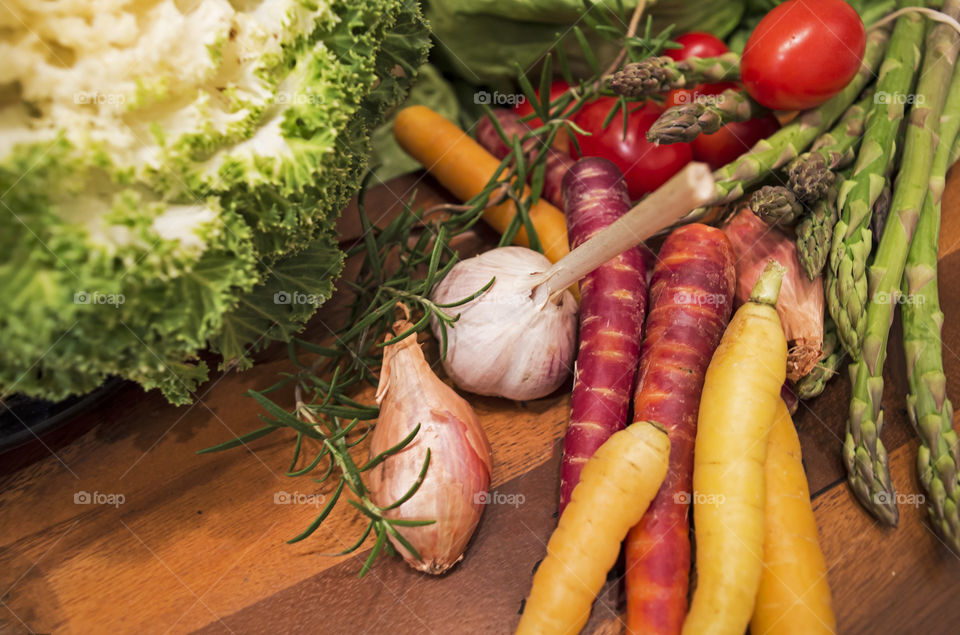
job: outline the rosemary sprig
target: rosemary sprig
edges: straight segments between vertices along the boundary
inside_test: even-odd
[[[593,76],[575,84],[560,43],[545,59],[539,78],[540,98],[522,72],[518,82],[535,111],[527,118],[539,117],[543,124],[520,139],[508,139],[496,117],[491,117],[499,135],[511,149],[480,194],[461,205],[440,205],[424,210],[414,208],[412,197],[392,221],[380,228],[368,216],[364,199],[370,175],[363,182],[358,200],[362,237],[345,248],[347,258],[361,261],[356,280],[341,280],[341,285],[352,294],[342,326],[330,332],[323,345],[294,337],[288,344],[288,354],[296,372],[284,373],[276,384],[260,391],[247,392],[265,411],[259,415],[266,426],[201,451],[205,454],[241,446],[284,428],[295,436],[293,456],[285,475],[292,478],[309,476],[318,484],[334,485],[325,506],[307,528],[288,542],[297,542],[310,536],[331,513],[346,490],[348,503],[369,520],[357,541],[336,556],[351,553],[362,547],[372,533],[376,540],[359,574],[364,575],[381,552],[392,551],[391,537],[419,559],[419,555],[396,528],[429,524],[431,520],[405,521],[387,518],[386,513],[413,497],[426,476],[430,460],[429,450],[417,480],[403,496],[383,508],[373,502],[362,475],[406,447],[416,437],[419,425],[397,445],[358,465],[350,452],[367,437],[380,409],[353,399],[362,388],[377,385],[383,347],[429,329],[431,322],[439,323],[441,356],[446,356],[447,330],[459,317],[453,310],[483,294],[495,280],[455,303],[439,304],[429,300],[434,288],[460,259],[453,242],[474,227],[487,207],[511,198],[519,212],[500,243],[509,244],[520,229],[525,228],[532,249],[543,251],[528,212],[542,191],[547,151],[559,133],[566,132],[576,146],[576,134],[586,134],[571,119],[592,98],[612,94],[605,86],[606,78],[620,63],[658,54],[669,43],[669,29],[655,36],[648,18],[643,34],[636,35],[643,3],[629,16],[619,1],[611,12],[589,11],[584,20],[594,33],[623,47],[614,65],[601,72],[583,31],[576,26],[569,35],[583,46],[585,58],[594,69]],[[415,317],[413,326],[396,335],[391,331],[397,302]],[[549,87],[554,76],[554,54],[561,73],[574,88],[551,100]],[[293,384],[296,403],[291,411],[267,395]],[[622,112],[625,132],[630,100],[621,97],[610,117]],[[318,447],[312,455],[305,455],[305,446]],[[524,191],[528,174],[532,183],[529,192]]]

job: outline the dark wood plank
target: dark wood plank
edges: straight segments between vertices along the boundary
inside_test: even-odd
[[[533,568],[544,553],[545,543],[556,522],[553,513],[560,458],[555,454],[550,460],[497,488],[498,493],[525,497],[519,506],[490,506],[463,562],[447,575],[433,578],[418,575],[400,561],[384,562],[366,579],[356,578],[362,557],[334,566],[298,585],[292,586],[200,630],[203,634],[220,632],[255,633],[275,628],[284,631],[301,629],[305,632],[366,632],[389,628],[398,632],[450,632],[455,625],[462,633],[510,633],[517,623],[519,606],[528,591]],[[861,510],[843,482],[816,498],[814,505],[841,633],[947,632],[944,628],[960,619],[960,604],[953,598],[960,572],[960,561],[941,544],[925,523],[925,507],[916,504],[912,494],[918,491],[913,469],[917,443],[911,441],[891,455],[891,468],[895,483],[904,498],[900,527],[896,531],[880,527]],[[623,599],[614,578],[601,595],[585,632],[622,632]],[[347,602],[330,603],[330,588],[351,599]],[[303,612],[303,606],[321,606],[325,608]]]
[[[218,633],[227,629],[236,632],[304,632],[327,633],[349,632],[448,633],[455,624],[459,633],[507,633],[516,625],[535,565],[543,556],[546,541],[556,523],[554,515],[559,459],[555,453],[549,460],[497,488],[496,492],[517,501],[516,505],[490,505],[486,510],[464,560],[447,574],[435,577],[419,574],[400,561],[383,561],[362,580],[356,576],[365,553],[329,569],[297,586],[286,589],[202,629],[200,633]],[[329,603],[330,588],[349,602]],[[326,606],[327,610],[299,611],[298,606]],[[616,610],[606,607],[609,616],[616,617]]]
[[[891,454],[891,475],[901,500],[899,528],[893,529],[881,527],[858,506],[844,482],[816,499],[814,506],[831,585],[839,632],[852,634],[889,633],[939,633],[956,632],[960,616],[960,604],[955,600],[960,578],[960,560],[943,545],[926,523],[926,509],[915,496],[920,491],[915,474],[916,442],[912,441]]]

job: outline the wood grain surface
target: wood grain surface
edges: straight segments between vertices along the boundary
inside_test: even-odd
[[[251,371],[216,375],[197,391],[195,403],[175,409],[158,395],[127,385],[66,427],[0,457],[0,633],[258,632],[351,633],[507,633],[517,623],[521,603],[553,526],[559,463],[556,448],[567,418],[568,386],[549,398],[526,403],[471,397],[494,449],[493,487],[519,504],[489,506],[464,560],[448,574],[434,579],[414,572],[397,559],[381,559],[365,579],[356,577],[365,553],[336,557],[322,555],[343,549],[356,539],[363,526],[347,505],[341,505],[311,538],[291,546],[285,544],[314,518],[322,489],[310,480],[285,478],[293,443],[279,434],[225,453],[197,456],[196,451],[258,427],[258,408],[243,392],[268,385],[290,365],[280,347],[270,347]],[[844,480],[839,448],[850,388],[841,377],[821,397],[802,405],[796,417],[841,633],[955,632],[960,612],[955,596],[960,578],[960,561],[942,546],[924,522],[925,508],[904,500],[898,530],[881,529],[855,502]],[[960,370],[960,297],[951,283],[960,273],[960,177],[950,175],[941,240],[941,289],[945,315],[945,364],[954,401]],[[903,407],[906,382],[898,334],[887,364],[884,404],[889,422],[883,433],[897,490],[906,495],[919,493],[914,467],[916,444]],[[416,186],[420,203],[435,202],[446,195],[428,178],[413,174],[371,191],[368,207],[388,219]],[[622,602],[614,570],[586,632],[618,632]],[[342,316],[343,296],[336,296],[310,324],[307,337],[321,341]],[[354,207],[345,211],[340,230],[347,239],[358,234]],[[494,239],[483,227],[461,247],[475,251]],[[112,503],[81,504],[83,492]],[[301,494],[299,503],[280,504],[281,494]]]

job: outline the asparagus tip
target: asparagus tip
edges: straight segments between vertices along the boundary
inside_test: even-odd
[[[791,223],[802,214],[803,209],[793,192],[788,188],[781,186],[764,186],[754,193],[750,201],[751,210],[760,218],[769,225],[787,224]]]
[[[811,203],[820,199],[825,195],[835,180],[835,175],[821,154],[816,152],[805,154],[792,161],[785,170],[788,180],[787,186],[796,194],[797,198],[805,202]]]

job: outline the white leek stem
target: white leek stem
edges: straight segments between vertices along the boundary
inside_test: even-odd
[[[669,226],[692,210],[708,204],[714,195],[714,180],[709,166],[703,163],[693,162],[676,174],[666,183],[641,201],[619,219],[556,262],[545,272],[537,276],[532,291],[535,299],[553,298],[599,266]]]

